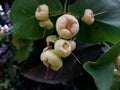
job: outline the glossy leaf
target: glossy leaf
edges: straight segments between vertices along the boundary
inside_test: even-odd
[[[13,27],[12,31],[15,35],[20,37],[24,39],[35,40],[41,38],[45,37],[44,36],[44,31],[45,33],[46,31],[45,36],[50,34],[53,30],[54,29],[50,30],[46,30],[45,32],[45,29],[41,28],[38,24],[38,22],[34,19],[36,18],[32,17],[28,20],[27,20],[21,24],[17,24],[19,25]]]
[[[113,82],[110,90],[119,90],[120,88],[120,81],[113,80]]]
[[[108,24],[97,21],[96,20],[94,24],[90,26],[85,24],[86,23],[80,22],[80,30],[78,34],[77,33],[77,37],[80,41],[85,42],[95,42],[93,43],[97,42],[108,41],[114,43],[115,43],[120,40],[120,28],[113,26],[112,26]]]
[[[80,19],[80,30],[78,35],[79,35],[78,39],[84,42],[96,42],[109,41],[113,43],[115,43],[120,40],[120,36],[119,38],[120,32],[120,9],[119,11],[120,7],[120,1],[118,0],[98,0],[100,1],[94,0],[77,0],[74,4],[70,5],[69,6],[69,13],[70,13],[77,16],[78,17],[79,15],[79,17],[83,16],[85,8],[86,9],[91,9],[93,12],[95,14],[103,12],[105,12],[105,13],[95,16],[95,23],[94,21],[93,25],[88,26],[88,25],[83,24],[83,21],[82,23]]]
[[[50,16],[51,14],[53,15],[54,13],[61,12],[61,5],[59,0],[54,0],[54,3],[51,3],[51,0],[28,0],[30,1],[22,0],[15,0],[12,6],[11,11],[11,15],[10,13],[11,19],[11,20],[14,26],[12,32],[13,30],[13,33],[22,38],[27,39],[34,40],[38,39],[43,38],[43,34],[45,31],[42,27],[41,29],[38,23],[40,22],[36,20],[34,15],[37,7],[37,4],[47,4],[49,8],[50,12]],[[54,29],[50,30],[46,30],[46,33],[47,35],[51,33]],[[38,1],[37,3],[34,1]]]
[[[68,58],[63,59],[63,66],[60,70],[56,72],[50,69],[48,72],[48,76],[46,80],[45,77],[45,73],[47,68],[46,68],[40,60],[40,55],[44,47],[44,44],[46,44],[43,39],[43,41],[42,41],[38,41],[39,43],[39,44],[37,43],[34,47],[33,51],[32,52],[28,58],[22,69],[21,73],[26,77],[39,82],[50,83],[58,83],[63,82],[70,79],[74,78],[74,77],[79,75],[82,71],[83,72],[82,64],[79,64],[71,54]],[[101,45],[97,45],[96,43],[96,45],[88,44],[79,43],[78,48],[73,52],[80,61],[82,63],[83,63],[90,59],[90,60],[94,61],[96,56],[97,56],[99,51],[101,47]],[[41,43],[41,42],[42,42],[42,46]]]
[[[118,0],[98,0],[100,1],[94,0],[78,0],[74,3],[76,4],[69,5],[69,12],[74,13],[75,13],[80,16],[83,16],[85,8],[86,9],[90,9],[92,10],[94,14],[100,13],[105,11],[106,12],[97,16],[94,17],[98,20],[101,20],[103,22],[111,24],[111,25],[120,26],[120,16],[119,18],[120,14],[120,9],[119,11],[120,7],[120,1]]]
[[[84,69],[93,77],[97,87],[98,87],[98,90],[110,90],[111,84],[112,84],[113,76],[114,66],[114,62],[119,54],[120,52],[120,42],[118,43],[111,48],[110,50],[105,53],[95,62],[91,62],[89,61],[84,64]]]

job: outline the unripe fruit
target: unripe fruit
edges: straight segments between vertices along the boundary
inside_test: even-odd
[[[48,67],[49,65],[51,69],[55,71],[57,71],[62,67],[63,63],[60,57],[55,54],[53,50],[47,50],[43,52],[42,51],[40,58],[44,65]]]
[[[57,33],[60,34],[58,35],[65,39],[70,39],[76,35],[78,33],[79,29],[79,24],[77,19],[73,16],[68,14],[65,14],[61,16],[57,19],[56,26]]]
[[[51,35],[46,38],[47,46],[50,46],[51,43],[55,43],[55,41],[59,39],[58,38],[56,35]]]
[[[120,71],[120,57],[119,55],[116,59],[115,64],[116,69]]]
[[[93,10],[87,9],[84,11],[84,16],[82,17],[82,21],[89,25],[93,24],[94,22],[94,15],[92,11]]]
[[[40,21],[39,23],[40,27],[44,28],[45,29],[49,29],[53,28],[53,24],[50,19],[48,19],[44,21]]]
[[[36,10],[35,15],[35,16],[37,20],[47,20],[49,17],[49,10],[47,5],[43,4],[44,5],[39,5]]]
[[[66,57],[70,55],[71,53],[71,46],[69,42],[66,40],[60,39],[56,41],[54,47],[54,51],[58,56],[62,57]]]
[[[71,49],[72,51],[75,50],[76,46],[76,42],[73,40],[69,40],[70,46],[71,44]]]

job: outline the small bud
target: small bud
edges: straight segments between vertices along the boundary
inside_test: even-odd
[[[74,40],[70,40],[69,42],[71,46],[72,51],[75,50],[76,46],[76,42]]]
[[[68,14],[65,14],[61,16],[57,19],[56,26],[57,33],[60,34],[58,35],[65,39],[70,39],[76,35],[78,33],[79,29],[79,24],[77,19],[73,16]]]
[[[55,35],[51,35],[46,38],[47,46],[50,46],[51,43],[56,43],[54,42],[58,40],[58,37]]]
[[[116,69],[120,71],[120,55],[119,55],[116,60],[115,63],[115,65]]]
[[[49,29],[53,28],[53,24],[50,19],[48,19],[44,21],[40,21],[39,23],[40,27],[47,29]]]
[[[94,22],[94,15],[92,11],[93,10],[87,9],[86,9],[84,13],[84,16],[82,17],[82,21],[89,25],[93,24]]]
[[[54,50],[57,55],[61,57],[66,57],[70,55],[71,53],[71,46],[69,42],[66,40],[60,39],[56,41],[54,46]]]
[[[49,10],[47,5],[43,4],[44,5],[39,5],[36,10],[35,15],[36,19],[39,20],[45,20],[49,18]]]
[[[51,69],[55,71],[57,71],[62,67],[63,63],[61,58],[55,54],[53,50],[47,50],[43,52],[42,51],[40,58],[44,65],[48,67],[49,65]]]

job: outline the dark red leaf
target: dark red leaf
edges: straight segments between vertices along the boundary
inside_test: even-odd
[[[23,75],[28,78],[38,82],[51,83],[53,84],[63,82],[71,79],[75,77],[76,76],[81,75],[79,74],[83,72],[83,69],[82,64],[80,64],[75,60],[74,56],[71,55],[63,60],[63,67],[58,71],[54,71],[50,69],[48,71],[48,75],[46,79],[45,78],[46,71],[47,69],[40,60],[40,54],[42,51],[45,45],[46,45],[45,40],[41,40],[43,41],[38,41],[40,42],[39,44],[37,43],[34,47],[32,52],[28,58],[21,71],[22,75]],[[94,61],[96,56],[97,56],[99,51],[100,51],[101,47],[101,45],[95,44],[97,45],[89,44],[84,44],[77,41],[77,47],[75,51],[73,52],[75,55],[80,61],[82,63],[83,63],[89,60]]]

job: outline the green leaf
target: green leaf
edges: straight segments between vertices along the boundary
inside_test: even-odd
[[[120,40],[120,28],[113,26],[112,26],[108,24],[97,21],[95,21],[95,23],[90,26],[85,24],[86,23],[80,22],[80,30],[78,34],[77,33],[77,37],[80,41],[85,42],[92,42],[96,43],[97,42],[108,41],[114,43],[115,43]]]
[[[105,11],[105,13],[103,14],[101,14],[97,16],[95,16],[95,19],[100,20],[105,23],[108,23],[112,25],[119,26],[120,26],[120,16],[119,18],[120,14],[120,9],[119,11],[120,7],[120,1],[118,0],[98,0],[100,1],[94,0],[77,0],[74,4],[70,5],[69,6],[69,12],[70,12],[74,14],[75,13],[79,16],[83,16],[85,8],[86,9],[90,9],[92,10],[94,14],[100,13]]]
[[[108,41],[114,43],[115,43],[120,40],[120,36],[119,38],[120,32],[120,16],[119,18],[120,14],[120,1],[118,0],[98,0],[100,1],[94,0],[78,0],[73,4],[69,5],[68,8],[69,13],[70,13],[77,16],[83,16],[84,14],[84,10],[87,9],[91,9],[93,12],[95,14],[103,12],[106,12],[97,16],[95,16],[95,21],[92,26],[91,24],[90,26],[86,25],[80,20],[79,19],[80,23],[80,30],[78,35],[78,39],[84,42],[95,42],[93,43],[97,42]]]
[[[34,16],[37,6],[35,2],[34,2],[35,0],[29,0],[30,1],[22,0],[15,0],[11,8],[11,12],[10,14],[11,20],[14,26],[12,32],[13,30],[13,33],[22,38],[26,39],[35,40],[43,38],[43,34],[45,31],[43,28],[40,28],[39,23],[39,21],[35,19],[35,16]],[[54,0],[54,4],[51,0],[37,0],[35,1],[39,1],[36,3],[41,4],[47,4],[49,8],[50,13],[51,14],[49,15],[54,14],[58,12],[61,12],[62,7],[59,0]],[[48,35],[49,34],[54,30],[54,28],[51,30],[46,30],[46,34]],[[49,17],[52,19],[55,19],[51,17]]]
[[[11,17],[11,20],[13,24],[21,23],[34,16],[37,6],[35,2],[33,1],[38,1],[36,2],[40,5],[41,4],[47,4],[49,8],[49,12],[51,13],[60,12],[62,9],[62,5],[61,5],[59,0],[54,0],[54,4],[53,1],[49,0],[28,0],[30,1],[22,0],[15,0],[13,4],[12,3],[11,11],[11,15],[10,13]]]
[[[12,33],[13,31],[15,35],[20,37],[24,39],[34,40],[45,37],[43,35],[45,31],[46,32],[45,35],[45,36],[50,34],[53,30],[54,29],[50,30],[48,30],[44,31],[46,30],[42,28],[41,28],[38,23],[35,19],[36,18],[32,17],[30,18],[24,22],[20,24],[17,24],[17,26],[14,26],[12,30]]]
[[[71,55],[68,57],[64,59],[63,60],[63,65],[61,69],[57,71],[54,71],[50,69],[49,68],[47,80],[45,77],[45,74],[47,67],[42,63],[40,59],[40,55],[43,50],[43,47],[44,49],[46,43],[45,40],[40,40],[36,42],[35,42],[33,50],[26,61],[26,62],[22,68],[21,72],[22,74],[23,75],[28,78],[38,82],[50,83],[54,84],[64,82],[73,78],[76,76],[78,76],[82,71],[83,73],[83,69],[82,64],[79,64],[75,58],[75,57]],[[101,49],[101,45],[95,44],[97,45],[90,44],[86,44],[78,42],[77,43],[77,47],[75,51],[73,52],[75,56],[79,59],[81,63],[83,63],[90,59],[90,60],[94,61],[96,56],[97,56],[100,49]],[[42,46],[41,44],[42,41]],[[87,58],[86,56],[87,54]]]
[[[120,81],[118,81],[114,80],[113,82],[110,90],[120,90]]]
[[[16,47],[16,51],[15,54],[17,59],[19,63],[23,61],[28,57],[30,52],[32,48],[32,41],[22,39],[15,36],[14,35],[12,42],[15,47]]]
[[[90,62],[90,61],[84,64],[84,68],[89,74],[93,76],[95,82],[97,87],[98,87],[98,90],[110,90],[111,84],[112,84],[113,76],[114,66],[114,62],[119,54],[120,52],[120,42],[117,43],[117,44],[113,46],[110,50],[105,53],[95,62]]]

